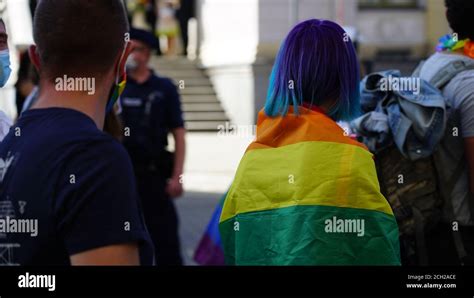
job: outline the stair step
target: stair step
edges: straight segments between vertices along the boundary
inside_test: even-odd
[[[217,96],[215,95],[187,95],[185,94],[181,96],[181,101],[183,104],[188,103],[210,103],[219,102]]]
[[[220,126],[225,124],[225,122],[219,121],[187,121],[185,125],[187,131],[218,131]]]
[[[221,105],[211,81],[204,70],[198,66],[195,62],[182,57],[154,57],[151,64],[157,71],[159,75],[171,78],[178,87],[183,87],[181,83],[184,83],[184,88],[179,90],[181,97],[183,116],[185,120],[186,129],[189,131],[205,131],[214,132],[218,131],[220,126],[225,125],[229,120]]]
[[[185,121],[228,121],[228,119],[224,111],[221,112],[192,112],[184,113],[184,117]]]
[[[186,112],[223,112],[223,109],[219,102],[214,102],[216,103],[184,103],[182,106],[183,111]]]
[[[208,87],[212,87],[212,84],[210,80],[206,78],[188,78],[183,80],[184,85],[185,89],[187,87],[204,86]],[[182,80],[180,79],[173,79],[175,85],[180,86]]]
[[[179,91],[181,95],[215,95],[215,93],[214,89],[210,86],[189,86],[182,89],[179,90]]]

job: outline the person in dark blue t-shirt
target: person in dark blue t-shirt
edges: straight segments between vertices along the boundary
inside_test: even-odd
[[[128,25],[122,1],[47,0],[39,2],[34,19],[34,38],[37,45],[30,48],[30,56],[40,75],[40,94],[32,109],[23,113],[0,145],[0,253],[0,265],[124,265],[153,264],[153,247],[141,212],[131,163],[127,153],[120,143],[102,131],[107,108],[119,94],[119,88],[114,88],[114,82],[119,83],[124,73],[124,65],[131,48],[125,43]]]
[[[128,74],[129,79],[121,100],[122,106],[122,116],[125,128],[124,144],[132,159],[137,180],[138,189],[144,208],[145,220],[155,247],[156,265],[182,265],[178,232],[178,217],[174,205],[173,198],[179,197],[183,192],[182,179],[185,150],[185,132],[178,90],[171,80],[156,75],[148,67],[152,49],[158,46],[156,39],[152,34],[144,30],[132,29],[130,33],[133,46],[133,51],[127,64]],[[168,133],[173,135],[175,142],[175,153],[166,152]]]

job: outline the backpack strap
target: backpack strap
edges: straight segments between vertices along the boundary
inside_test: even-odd
[[[450,202],[445,202],[447,205],[446,211],[447,209],[449,216],[452,221],[455,221],[454,205],[450,195],[463,171],[465,163],[464,160],[464,155],[459,162],[453,174],[449,180],[446,184],[446,188],[447,190],[444,197]],[[459,230],[455,231],[451,228],[451,233],[453,237],[454,242],[458,257],[463,266],[463,261],[468,255],[465,248],[463,240],[461,234]],[[472,217],[472,210],[471,215]]]
[[[442,70],[435,75],[430,81],[436,88],[441,89],[460,73],[465,71],[474,69],[474,63],[468,63],[462,60],[458,60],[448,65]],[[423,64],[420,65],[415,72],[419,72]]]
[[[414,207],[412,207],[413,216],[415,221],[415,230],[416,248],[417,256],[419,265],[424,266],[429,265],[427,249],[426,243],[425,232],[425,225],[423,220],[423,216],[420,210]]]

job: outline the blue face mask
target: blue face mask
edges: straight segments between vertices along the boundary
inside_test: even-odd
[[[11,73],[10,62],[10,58],[9,51],[7,50],[2,50],[4,51],[0,51],[0,88],[5,86],[5,85],[9,78]]]

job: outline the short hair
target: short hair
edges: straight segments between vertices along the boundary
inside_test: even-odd
[[[459,39],[468,39],[474,40],[474,27],[472,23],[472,18],[474,14],[474,0],[445,0],[445,5],[447,9],[447,13],[446,14],[448,22],[451,28],[454,32],[458,34]]]
[[[355,49],[351,40],[345,31],[336,23],[326,20],[311,19],[300,23],[293,28],[283,42],[277,55],[270,78],[265,107],[265,113],[272,117],[280,115],[285,116],[288,111],[289,105],[293,105],[295,114],[298,114],[298,106],[304,103],[317,106],[333,102],[334,103],[328,112],[329,116],[335,120],[351,120],[360,114],[359,85],[360,78],[358,62]]]
[[[35,11],[33,34],[41,64],[41,76],[51,79],[64,75],[86,77],[98,77],[98,79],[113,67],[116,57],[124,49],[126,34],[129,30],[129,26],[122,0],[40,0]]]

